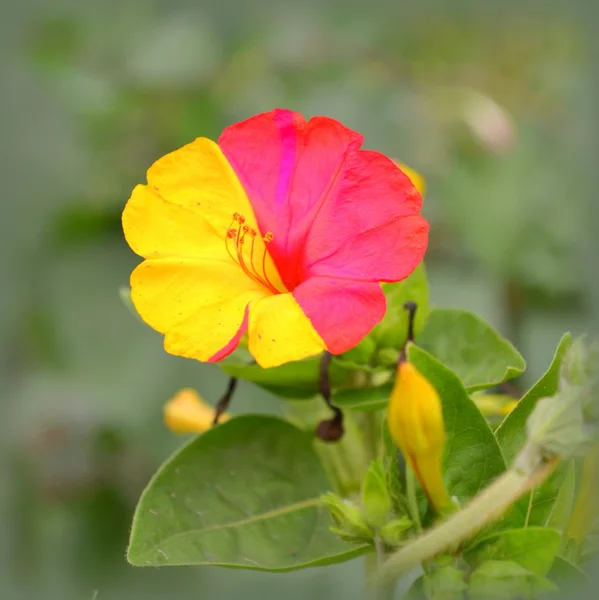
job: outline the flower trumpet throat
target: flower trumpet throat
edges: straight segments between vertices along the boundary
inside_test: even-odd
[[[397,376],[388,406],[388,425],[391,437],[402,453],[416,476],[432,507],[438,513],[451,504],[451,500],[443,481],[441,463],[445,438],[445,432],[441,401],[437,392],[427,379],[409,362],[401,361],[398,366]]]

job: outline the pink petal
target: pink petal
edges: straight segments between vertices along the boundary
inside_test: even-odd
[[[384,316],[386,308],[385,296],[379,284],[359,282],[323,277],[314,277],[302,283],[292,293],[317,332],[326,344],[328,350],[334,354],[340,354],[349,350],[359,343]]]
[[[361,281],[370,281],[393,282],[405,279],[423,259],[426,252],[429,226],[426,220],[419,215],[404,217],[396,217],[381,225],[365,231],[343,242],[340,247],[329,256],[319,261],[304,271],[308,277],[320,276],[344,278]]]
[[[422,203],[422,198],[407,176],[389,159],[379,153],[370,151],[357,151],[346,157],[343,176],[335,193],[330,196],[313,224],[304,249],[304,262],[301,269],[302,277],[306,278],[315,275],[322,275],[353,278],[366,281],[399,281],[408,276],[422,259],[426,250],[428,234],[428,224],[419,214]]]
[[[270,231],[274,234],[269,250],[287,287],[292,290],[301,280],[299,270],[304,263],[304,242],[312,225],[323,205],[333,196],[343,174],[345,157],[358,149],[363,139],[361,135],[326,117],[314,117],[307,124],[302,116],[288,110],[277,109],[271,112],[261,114],[225,129],[219,140],[219,145],[238,176],[249,197],[262,233]]]

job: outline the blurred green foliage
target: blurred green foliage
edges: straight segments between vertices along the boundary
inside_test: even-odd
[[[181,387],[195,386],[209,399],[217,399],[226,379],[218,370],[164,354],[159,336],[131,317],[117,294],[136,262],[121,237],[120,212],[130,191],[154,159],[199,135],[216,138],[225,125],[275,106],[334,117],[365,134],[367,146],[394,156],[422,172],[428,183],[425,213],[433,225],[428,260],[432,303],[475,310],[510,337],[529,362],[529,383],[547,363],[562,330],[582,330],[588,301],[579,263],[586,231],[579,155],[587,120],[580,108],[585,63],[583,37],[576,23],[557,11],[541,19],[523,9],[478,11],[441,8],[419,11],[367,4],[262,2],[242,9],[220,2],[73,3],[61,0],[48,4],[31,0],[4,6],[2,24],[12,48],[1,57],[3,78],[2,113],[9,116],[3,129],[3,215],[0,221],[0,374],[3,412],[0,518],[3,524],[0,570],[3,598],[93,598],[145,598],[210,596],[231,597],[284,593],[288,597],[327,596],[353,598],[361,577],[352,564],[273,580],[266,575],[209,570],[133,570],[124,559],[131,515],[141,489],[158,464],[181,443],[161,426],[161,404]],[[278,413],[281,406],[275,397],[244,383],[233,410]]]

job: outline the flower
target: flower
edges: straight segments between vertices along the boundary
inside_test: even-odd
[[[164,421],[167,427],[172,431],[176,433],[202,433],[208,430],[213,424],[215,413],[215,408],[205,402],[194,389],[186,388],[181,390],[166,403],[163,411]],[[220,416],[219,423],[227,420],[230,416],[226,413]]]
[[[388,423],[389,431],[394,442],[400,449],[408,464],[415,474],[432,507],[438,512],[450,505],[451,501],[442,479],[441,462],[445,437],[444,423],[441,403],[438,393],[426,378],[409,362],[401,361],[398,367],[396,382],[392,391],[388,407]]]
[[[306,122],[300,114],[277,108],[226,128],[216,143],[203,137],[157,160],[147,172],[147,184],[135,187],[122,215],[124,234],[130,247],[145,259],[131,274],[132,302],[143,320],[163,335],[166,352],[213,363],[229,355],[247,332],[249,351],[261,367],[271,367],[327,351],[338,355],[356,346],[383,317],[387,306],[380,282],[397,282],[407,277],[422,260],[427,246],[428,224],[420,214],[422,197],[410,180],[390,159],[374,151],[359,149],[364,138],[331,118],[315,117]]]

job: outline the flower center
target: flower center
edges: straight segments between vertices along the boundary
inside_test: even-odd
[[[271,281],[268,276],[266,266],[267,250],[266,246],[272,241],[274,237],[272,232],[268,232],[261,238],[264,243],[264,247],[261,258],[255,258],[255,242],[259,232],[245,224],[245,218],[244,216],[234,212],[232,221],[227,231],[225,238],[226,249],[230,257],[239,264],[244,273],[254,281],[266,287],[275,294],[281,293]],[[249,263],[244,255],[244,251],[249,247]]]

